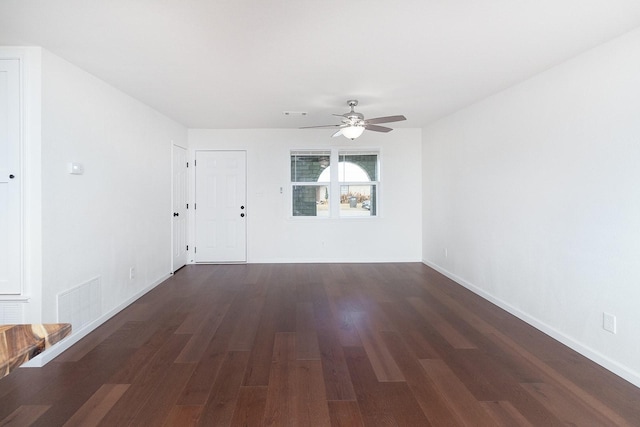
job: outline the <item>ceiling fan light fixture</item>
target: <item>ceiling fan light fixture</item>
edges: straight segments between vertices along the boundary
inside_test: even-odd
[[[365,129],[364,126],[358,125],[352,125],[342,129],[342,135],[343,135],[347,138],[353,140],[361,136]]]
[[[380,124],[407,120],[403,115],[379,117],[369,119],[365,119],[363,114],[354,111],[354,107],[359,104],[357,100],[350,100],[347,102],[352,111],[342,114],[332,114],[341,118],[342,123],[338,124],[315,126],[308,126],[300,128],[330,128],[338,130],[331,137],[336,137],[343,135],[347,138],[353,140],[361,136],[364,130],[387,133],[393,130],[392,128],[378,125]]]

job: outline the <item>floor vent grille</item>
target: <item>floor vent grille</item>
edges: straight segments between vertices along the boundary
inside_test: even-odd
[[[24,323],[23,316],[23,309],[25,304],[21,302],[12,302],[2,301],[0,304],[0,324],[20,324]]]
[[[57,299],[57,304],[58,310],[57,315],[59,323],[71,323],[74,330],[78,330],[100,317],[102,309],[101,294],[101,282],[99,276],[85,283],[67,291],[58,294]]]

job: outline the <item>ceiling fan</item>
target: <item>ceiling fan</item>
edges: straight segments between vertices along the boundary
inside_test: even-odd
[[[347,104],[352,110],[344,114],[334,114],[334,116],[342,117],[342,124],[302,127],[305,128],[340,128],[331,136],[336,137],[342,135],[349,139],[354,140],[363,133],[365,129],[378,132],[391,132],[392,128],[377,125],[381,123],[386,123],[406,120],[405,116],[401,115],[390,116],[374,118],[365,120],[363,114],[354,111],[354,107],[358,105],[358,100],[348,100]]]

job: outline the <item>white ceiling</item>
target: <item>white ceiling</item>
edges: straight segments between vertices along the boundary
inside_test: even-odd
[[[393,127],[420,127],[536,74],[590,48],[640,26],[640,0],[341,0],[0,0],[0,45],[37,45],[48,49],[190,128],[282,128],[339,123],[331,114],[347,112],[346,99],[357,98],[364,117],[403,114],[409,119]],[[308,111],[308,117],[285,117],[283,110]]]

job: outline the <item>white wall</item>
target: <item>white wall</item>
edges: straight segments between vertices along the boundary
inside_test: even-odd
[[[341,138],[331,138],[331,132],[326,130],[284,130],[262,129],[238,130],[193,130],[189,131],[189,155],[193,160],[195,150],[247,150],[247,194],[248,262],[352,262],[421,261],[421,131],[417,129],[397,129],[385,135],[368,132],[354,142]],[[344,219],[294,218],[290,216],[290,149],[338,147],[350,147],[380,148],[381,154],[381,209],[379,218]],[[190,236],[195,236],[192,228]],[[280,186],[284,192],[280,195]]]
[[[640,385],[640,207],[640,30],[636,30],[440,121],[423,130],[423,260],[629,380]],[[615,335],[603,330],[603,311],[617,315],[618,331]]]
[[[56,294],[100,276],[102,287],[102,311],[106,314],[132,297],[166,277],[170,273],[171,187],[171,142],[186,146],[187,132],[185,128],[62,59],[43,49],[42,61],[42,322],[56,321]],[[83,163],[85,171],[83,175],[70,175],[67,168],[70,161]],[[129,267],[136,268],[136,280],[129,280]]]

